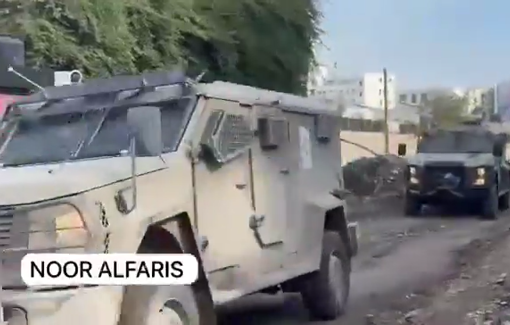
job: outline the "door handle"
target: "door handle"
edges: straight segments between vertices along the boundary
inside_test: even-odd
[[[247,186],[247,184],[245,183],[240,183],[235,185],[237,189],[241,190],[246,188]]]
[[[283,168],[285,169],[282,169],[281,168],[280,173],[286,175],[290,174],[290,172],[288,168]]]

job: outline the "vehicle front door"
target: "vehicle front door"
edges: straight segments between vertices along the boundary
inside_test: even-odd
[[[258,142],[253,145],[251,153],[252,165],[254,197],[257,224],[251,224],[256,228],[259,244],[263,249],[275,249],[280,248],[283,254],[288,210],[287,205],[289,201],[287,188],[292,171],[289,164],[289,134],[288,123],[280,109],[273,107],[255,106]]]
[[[507,159],[507,147],[506,145],[503,149],[504,151],[502,156],[499,160],[498,166],[499,170],[499,176],[500,192],[503,191],[508,191],[510,188],[510,163]]]
[[[225,290],[237,289],[242,285],[248,285],[248,279],[239,279],[239,274],[261,274],[264,265],[261,261],[260,248],[254,238],[253,232],[249,226],[251,217],[255,215],[250,170],[250,147],[254,142],[254,133],[251,127],[251,108],[240,106],[238,102],[216,99],[207,99],[197,131],[197,141],[201,150],[200,158],[194,167],[194,184],[196,196],[196,219],[198,235],[209,243],[202,253],[205,268],[209,275],[223,273],[226,269],[231,274],[229,281],[211,284]],[[260,278],[254,275],[254,279]]]

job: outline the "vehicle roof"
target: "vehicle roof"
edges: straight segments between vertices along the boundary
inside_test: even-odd
[[[508,125],[504,125],[500,123],[492,123],[488,122],[478,125],[471,124],[460,125],[453,127],[449,128],[445,128],[442,130],[453,131],[467,131],[475,133],[491,133],[496,134],[505,133],[509,133],[510,129]]]
[[[254,87],[221,81],[216,81],[211,83],[203,83],[198,85],[198,94],[208,97],[236,101],[243,104],[252,105],[256,105],[273,106],[278,107],[285,111],[316,115],[320,114],[341,116],[341,112],[337,110],[335,106],[325,101],[318,99],[305,97],[284,93],[262,89]]]

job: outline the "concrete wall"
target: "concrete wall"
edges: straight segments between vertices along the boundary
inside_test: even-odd
[[[384,137],[383,133],[367,132],[342,131],[340,134],[341,138],[361,145],[367,147],[375,152],[379,154],[384,154]],[[407,155],[412,154],[415,152],[417,144],[416,137],[412,135],[391,133],[389,138],[390,150],[390,154],[397,154],[398,146],[399,143],[403,143],[407,144]],[[362,157],[373,157],[373,154],[352,144],[341,141],[342,157],[342,166],[349,162]]]

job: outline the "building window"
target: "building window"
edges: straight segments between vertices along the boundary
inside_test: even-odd
[[[383,78],[379,78],[379,82],[382,83],[383,82]]]
[[[423,103],[427,101],[428,99],[428,97],[426,93],[422,93],[420,97],[420,102]]]
[[[381,89],[379,89],[379,95],[382,95],[383,94],[383,90]]]
[[[363,92],[360,92],[359,95],[359,97],[363,97]]]
[[[359,86],[363,86],[363,81],[359,81]]]
[[[416,94],[412,94],[411,97],[411,103],[413,104],[417,104],[417,96]]]
[[[407,95],[405,94],[401,94],[399,97],[399,101],[402,102],[406,102],[407,100]]]

